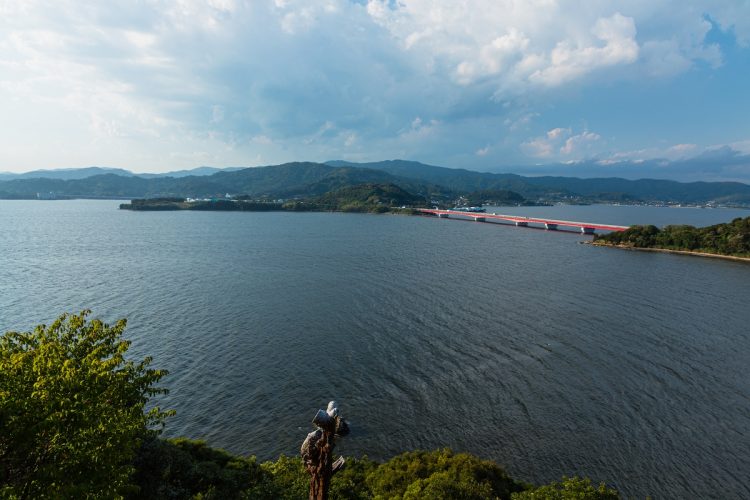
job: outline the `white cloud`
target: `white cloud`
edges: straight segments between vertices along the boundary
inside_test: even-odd
[[[594,151],[592,148],[602,137],[598,134],[585,130],[578,134],[574,134],[572,128],[555,128],[550,130],[543,136],[533,138],[526,141],[521,144],[521,149],[527,154],[533,157],[542,158],[553,160],[569,159],[581,159],[591,156]]]
[[[585,131],[580,134],[572,136],[567,138],[564,144],[560,149],[560,153],[567,156],[574,155],[579,155],[586,152],[590,145],[600,140],[601,136],[592,132]]]
[[[472,61],[468,60],[460,62],[456,69],[456,80],[464,86],[472,83],[479,78],[498,74],[508,69],[510,64],[522,56],[523,52],[529,45],[529,39],[517,30],[511,28],[509,32],[493,40],[480,48],[476,60]]]
[[[521,130],[527,127],[536,117],[540,116],[540,114],[535,112],[531,112],[529,113],[524,113],[519,116],[515,118],[510,117],[505,119],[503,123],[510,131],[514,131]]]
[[[648,45],[644,65],[636,68],[635,72],[671,74],[687,70],[695,60],[704,60],[715,66],[722,60],[717,46],[704,42],[711,25],[701,15],[712,11],[710,3],[695,9],[685,9],[673,2],[637,3],[619,7],[606,2],[592,2],[580,9],[565,1],[543,0],[520,2],[509,0],[479,0],[469,3],[447,3],[434,0],[406,0],[396,3],[385,0],[370,0],[367,5],[368,12],[374,21],[384,27],[405,50],[418,53],[427,68],[452,68],[453,79],[463,86],[491,79],[496,86],[499,98],[509,93],[517,93],[532,84],[554,87],[579,79],[601,68],[627,67],[641,60],[641,46]],[[667,69],[659,70],[658,61],[667,61]],[[643,37],[638,35],[640,25],[645,28]]]
[[[738,42],[742,45],[746,47],[750,46],[750,7],[747,0],[714,0],[706,11],[721,24],[724,29],[731,29],[737,38]]]
[[[739,143],[734,143],[729,146],[714,146],[702,147],[696,144],[688,143],[680,143],[667,146],[664,145],[656,147],[652,147],[635,150],[621,151],[607,154],[598,161],[612,164],[624,162],[641,162],[654,159],[668,162],[684,160],[711,151],[718,150],[729,147],[734,150],[742,152],[742,148],[738,147]]]
[[[311,30],[320,22],[322,17],[334,15],[339,12],[340,0],[332,0],[313,2],[298,0],[276,0],[275,5],[281,13],[281,17],[280,24],[284,32],[292,35]]]
[[[538,138],[531,139],[521,144],[521,149],[530,156],[538,158],[551,158],[554,154],[556,149],[554,144],[545,137],[536,137]]]
[[[739,151],[745,154],[750,154],[750,139],[745,139],[747,140],[733,142],[728,145],[733,149]]]
[[[570,128],[556,128],[549,131],[546,133],[548,139],[554,141],[568,136],[572,133]]]
[[[432,119],[426,122],[419,116],[413,119],[408,129],[402,129],[397,137],[405,142],[411,143],[422,140],[433,135],[436,131],[440,124],[440,120]]]
[[[0,1],[0,104],[7,124],[0,136],[0,169],[26,155],[21,148],[30,146],[17,138],[25,134],[39,143],[70,144],[63,150],[51,148],[30,167],[55,166],[45,162],[121,163],[134,169],[133,160],[153,168],[164,155],[189,161],[190,151],[211,152],[227,163],[241,164],[244,157],[331,159],[343,147],[374,156],[427,151],[427,147],[488,162],[511,150],[521,159],[517,146],[532,129],[539,136],[525,141],[522,150],[536,157],[565,158],[591,153],[605,141],[586,131],[557,138],[542,133],[556,123],[585,122],[587,117],[551,117],[540,101],[554,102],[555,93],[611,82],[672,78],[697,66],[711,69],[724,63],[720,47],[706,40],[713,21],[735,34],[740,43],[750,43],[750,11],[745,2],[664,0],[618,3],[594,0],[583,6],[571,0],[474,0],[468,3],[433,0],[369,0],[366,4],[344,0],[147,0],[143,2]],[[673,142],[696,141],[690,136]]]
[[[692,60],[679,50],[679,43],[675,40],[655,40],[644,43],[641,53],[643,53],[645,69],[650,76],[663,77],[671,77],[686,71],[692,66]]]
[[[208,5],[217,10],[225,12],[233,12],[236,8],[236,2],[233,0],[208,0]]]
[[[697,144],[677,144],[670,147],[667,151],[672,154],[677,155],[685,156],[688,154],[693,152],[697,148]]]
[[[638,44],[635,40],[636,30],[634,20],[616,13],[611,17],[598,19],[591,31],[598,41],[603,42],[601,46],[594,44],[574,44],[568,40],[560,41],[550,53],[548,62],[544,68],[535,71],[527,78],[532,82],[537,82],[550,86],[556,86],[581,77],[597,69],[606,67],[632,63],[637,59],[639,50]]]

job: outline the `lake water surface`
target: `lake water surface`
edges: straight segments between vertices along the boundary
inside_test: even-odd
[[[627,495],[661,498],[750,498],[750,307],[750,264],[685,256],[623,251],[578,244],[589,236],[425,217],[316,213],[132,212],[118,210],[114,201],[0,201],[0,331],[29,329],[66,311],[88,308],[108,322],[126,316],[134,356],[153,355],[155,366],[171,370],[163,384],[172,389],[161,405],[178,410],[167,426],[168,435],[206,439],[212,445],[266,459],[297,453],[316,409],[335,397],[354,430],[337,448],[343,453],[385,459],[407,449],[449,447],[503,463],[517,479],[543,483],[578,473],[611,484]],[[750,211],[591,206],[495,208],[490,211],[614,224],[656,223],[712,224],[750,215]]]

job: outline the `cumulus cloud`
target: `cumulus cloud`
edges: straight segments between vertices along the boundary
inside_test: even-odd
[[[467,158],[489,162],[515,154],[517,158],[575,158],[595,153],[604,141],[596,132],[561,129],[560,138],[547,135],[553,124],[574,121],[546,116],[554,100],[572,88],[594,88],[597,84],[672,78],[699,66],[715,68],[726,62],[720,46],[708,41],[710,31],[717,28],[746,46],[750,37],[750,11],[729,0],[682,2],[666,0],[620,4],[596,0],[583,7],[569,0],[475,0],[467,3],[432,0],[202,0],[93,2],[26,0],[22,2],[0,1],[0,106],[15,125],[0,137],[5,170],[21,163],[34,168],[70,164],[113,163],[132,168],[160,166],[162,157],[186,163],[163,165],[163,169],[188,167],[194,152],[201,158],[235,166],[259,157],[272,161],[336,158],[341,150],[375,159],[406,154],[428,154],[458,163]]]
[[[583,9],[574,8],[566,1],[538,0],[519,2],[511,0],[482,0],[448,3],[435,0],[409,0],[396,3],[385,0],[368,0],[367,10],[374,21],[384,27],[404,49],[419,54],[429,68],[436,70],[452,70],[453,80],[462,85],[491,81],[496,88],[496,97],[501,98],[509,93],[524,91],[531,84],[555,87],[581,78],[601,69],[629,66],[640,61],[634,72],[671,75],[687,70],[695,61],[704,60],[716,65],[721,63],[719,47],[704,40],[712,25],[703,17],[705,13],[730,11],[744,20],[750,15],[725,7],[713,9],[709,3],[686,10],[679,4],[666,1],[617,6],[607,2],[592,2]],[[647,47],[646,58],[641,58],[641,49]],[[737,27],[741,21],[726,26]]]
[[[503,123],[510,131],[514,131],[521,130],[529,126],[533,119],[539,116],[539,113],[533,112],[525,113],[527,112],[523,112],[518,116],[514,116],[506,118]]]
[[[611,17],[598,19],[590,32],[603,44],[577,46],[567,40],[559,42],[551,52],[548,61],[544,61],[544,67],[533,72],[528,78],[530,82],[537,82],[554,86],[567,82],[580,77],[597,69],[622,64],[628,64],[633,62],[638,58],[639,47],[635,39],[636,30],[634,20],[616,13]]]
[[[750,46],[750,11],[746,0],[717,0],[711,4],[711,8],[706,10],[715,19],[726,29],[732,31],[741,45],[746,47]]]
[[[599,134],[585,130],[578,134],[574,134],[572,128],[555,128],[550,130],[543,136],[533,138],[521,144],[521,148],[528,154],[534,157],[549,159],[560,159],[564,158],[571,159],[581,158],[592,155],[593,147],[601,138]]]
[[[485,147],[479,149],[475,151],[475,154],[480,157],[485,156],[488,154],[490,150],[489,146],[485,146]]]
[[[668,148],[668,152],[678,155],[683,156],[693,152],[697,148],[697,144],[677,144]]]
[[[572,136],[566,139],[565,144],[560,149],[560,154],[567,155],[580,154],[588,149],[589,146],[601,139],[601,135],[591,132],[585,131],[580,134]]]

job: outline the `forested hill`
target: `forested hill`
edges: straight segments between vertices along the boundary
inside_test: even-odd
[[[38,193],[51,193],[56,197],[121,197],[139,198],[162,197],[205,197],[222,196],[227,193],[254,196],[288,197],[321,195],[333,189],[364,183],[394,183],[416,193],[424,188],[417,182],[397,178],[382,171],[357,168],[339,168],[317,163],[304,163],[298,162],[274,166],[250,168],[230,172],[224,171],[206,176],[198,176],[147,178],[136,176],[121,176],[109,173],[85,178],[68,180],[43,178],[21,179],[0,182],[0,198],[36,198]]]
[[[376,211],[380,207],[384,212],[388,207],[409,206],[424,206],[428,202],[425,198],[414,195],[393,184],[361,184],[356,186],[346,187],[331,191],[319,197],[314,201],[324,208],[329,207],[337,210],[350,211]]]
[[[607,246],[617,246],[633,248],[649,248],[703,253],[746,258],[750,257],[750,217],[745,218],[737,218],[730,222],[701,228],[685,225],[671,225],[660,229],[653,225],[643,226],[633,226],[626,231],[609,233],[595,236],[593,244]]]
[[[693,204],[729,204],[750,206],[750,185],[732,182],[715,183],[709,182],[680,183],[674,181],[641,179],[636,181],[616,178],[584,179],[569,177],[526,177],[513,174],[497,174],[445,168],[409,161],[394,160],[361,164],[339,161],[326,163],[296,162],[273,166],[247,168],[233,171],[223,170],[210,175],[187,175],[183,172],[175,172],[176,176],[122,175],[114,171],[82,178],[22,178],[0,181],[0,199],[69,198],[76,197],[93,198],[214,197],[226,194],[282,198],[313,197],[338,189],[365,183],[395,185],[413,194],[433,200],[450,200],[473,193],[511,191],[530,201],[619,202],[655,202]],[[45,175],[40,170],[33,175]],[[76,176],[74,171],[67,176]]]
[[[528,182],[528,178],[513,174],[497,174],[477,172],[465,169],[457,169],[434,166],[412,161],[396,160],[390,160],[381,162],[359,163],[340,161],[331,161],[326,164],[341,167],[350,167],[363,168],[382,171],[392,175],[407,179],[416,179],[434,184],[439,185],[456,192],[471,192],[500,189],[518,192],[525,196],[545,193],[550,190],[544,188],[540,189]]]
[[[639,200],[649,202],[657,201],[679,203],[707,203],[712,201],[720,203],[750,204],[750,185],[736,182],[701,182],[681,183],[676,181],[651,179],[629,180],[621,178],[599,178],[583,179],[575,177],[529,177],[512,174],[485,173],[462,169],[455,169],[423,164],[418,162],[398,160],[361,163],[341,161],[329,161],[328,165],[356,167],[379,170],[407,179],[419,179],[424,182],[437,184],[459,192],[468,192],[491,189],[512,190],[531,200],[540,196],[547,197],[578,196],[594,200],[611,201],[630,201]]]

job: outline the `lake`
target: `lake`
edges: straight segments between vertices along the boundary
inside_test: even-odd
[[[750,360],[750,263],[579,245],[590,236],[426,217],[327,213],[139,212],[117,210],[118,201],[0,201],[0,330],[28,330],[65,312],[88,308],[107,322],[126,316],[133,356],[153,355],[155,367],[171,370],[162,383],[172,391],[160,403],[178,412],[167,424],[167,435],[206,439],[213,446],[266,459],[297,453],[316,410],[335,398],[354,430],[337,448],[343,454],[385,459],[407,449],[448,447],[497,461],[518,479],[540,483],[576,474],[607,482],[625,495],[660,498],[750,498],[750,378],[746,375]],[[495,212],[614,224],[714,224],[750,214],[741,210],[610,206],[492,207]]]

